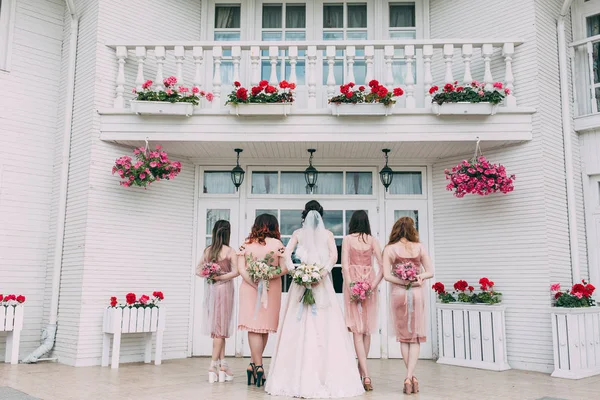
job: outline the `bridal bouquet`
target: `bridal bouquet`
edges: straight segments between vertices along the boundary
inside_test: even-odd
[[[253,258],[251,254],[246,257],[246,261],[247,265],[246,270],[252,280],[258,283],[258,289],[259,295],[257,299],[255,318],[256,316],[261,303],[265,309],[268,305],[268,293],[270,280],[274,279],[277,275],[281,274],[281,267],[271,265],[275,260],[273,251],[266,255],[263,259],[259,260]]]
[[[305,287],[305,291],[300,301],[301,301],[306,305],[314,305],[315,301],[311,286],[318,283],[322,280],[321,270],[322,272],[323,268],[315,264],[309,265],[303,263],[291,273],[293,282],[300,286]]]
[[[410,282],[406,285],[406,289],[410,289],[413,282],[417,281],[418,270],[414,263],[408,261],[406,262],[400,263],[394,266],[392,270],[393,275],[400,279],[405,280]]]
[[[216,283],[214,278],[219,275],[220,275],[221,271],[221,268],[219,264],[215,263],[204,263],[198,274],[201,277],[206,279],[208,284],[212,284]]]

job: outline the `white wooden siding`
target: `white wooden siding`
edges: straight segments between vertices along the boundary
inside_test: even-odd
[[[581,160],[583,167],[583,172],[588,175],[600,174],[600,130],[585,132],[579,135],[580,142]]]
[[[49,226],[50,202],[53,183],[53,168],[57,120],[60,116],[59,107],[59,79],[61,68],[61,51],[65,5],[63,0],[18,0],[16,6],[11,72],[0,71],[0,85],[2,89],[0,106],[0,293],[17,293],[27,296],[27,304],[20,350],[21,358],[38,346],[42,324],[48,241],[53,232]],[[0,353],[4,353],[4,340],[0,340]]]

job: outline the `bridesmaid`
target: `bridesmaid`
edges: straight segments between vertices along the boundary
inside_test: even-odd
[[[424,247],[419,241],[419,237],[413,219],[409,217],[402,217],[394,224],[388,243],[383,252],[383,268],[385,280],[392,284],[391,295],[391,302],[392,320],[395,328],[396,340],[401,343],[401,353],[407,369],[403,392],[407,394],[419,392],[419,383],[414,374],[420,351],[420,343],[426,342],[426,293],[423,282],[433,277],[433,268],[431,260]],[[417,281],[412,283],[410,288],[406,288],[409,282],[398,278],[392,272],[393,266],[405,262],[412,262],[418,269]]]
[[[377,330],[377,288],[383,277],[381,249],[377,240],[371,236],[371,231],[368,216],[364,210],[353,212],[349,225],[349,234],[342,241],[342,269],[344,281],[345,321],[348,330],[353,333],[354,343],[359,365],[359,370],[365,390],[369,392],[373,389],[367,366],[367,358],[369,353],[371,338],[371,334]],[[371,283],[373,293],[367,300],[363,301],[359,309],[358,303],[350,301],[351,292],[350,283],[364,281]],[[373,256],[377,260],[378,270],[376,275],[373,265]]]
[[[252,378],[254,378],[255,384],[259,387],[264,384],[263,352],[267,344],[269,333],[275,333],[278,327],[282,290],[281,277],[287,273],[284,256],[285,248],[280,239],[279,225],[276,217],[268,214],[262,214],[257,217],[250,233],[244,245],[242,245],[238,254],[238,263],[243,281],[240,288],[239,301],[239,314],[238,329],[248,331],[248,341],[251,353],[251,362],[247,369],[248,385],[252,384]],[[262,305],[256,309],[258,293],[257,283],[252,280],[246,270],[247,266],[247,257],[254,260],[261,260],[271,253],[274,260],[271,265],[281,267],[281,273],[273,278],[269,283],[268,300],[268,306],[266,310]]]
[[[238,276],[237,259],[235,252],[229,245],[231,229],[229,221],[224,220],[218,220],[213,227],[211,245],[205,249],[202,260],[197,269],[197,275],[200,275],[200,271],[204,263],[215,263],[219,264],[223,273],[215,278],[215,284],[205,284],[205,295],[203,311],[203,325],[205,333],[210,334],[213,341],[212,359],[208,374],[209,383],[229,381],[233,380],[233,376],[225,359],[225,339],[230,337],[233,331],[232,318],[233,313],[234,293],[233,279]]]

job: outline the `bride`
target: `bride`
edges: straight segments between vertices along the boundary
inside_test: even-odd
[[[364,392],[357,367],[352,344],[344,323],[343,316],[329,275],[337,259],[337,250],[333,234],[324,227],[322,216],[323,209],[318,202],[313,200],[307,203],[303,212],[303,227],[295,231],[286,249],[287,264],[291,271],[294,267],[291,256],[296,247],[296,255],[304,264],[316,264],[324,268],[324,278],[313,288],[315,307],[304,305],[301,300],[305,290],[303,286],[292,283],[284,313],[276,346],[270,367],[269,377],[266,383],[266,392],[272,395],[307,398],[337,398],[358,396]]]

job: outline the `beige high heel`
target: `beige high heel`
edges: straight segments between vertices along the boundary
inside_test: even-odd
[[[228,382],[233,381],[233,374],[230,375],[231,372],[229,368],[228,363],[224,360],[220,360],[220,363],[221,367],[219,371],[219,382]]]
[[[406,378],[404,382],[404,384],[403,393],[408,394],[414,393],[413,392],[413,386],[412,382],[410,378]]]
[[[416,377],[413,376],[412,378],[413,392],[414,393],[418,393],[419,391],[419,383]]]
[[[363,380],[363,386],[366,392],[367,391],[373,391],[373,388],[371,378],[367,377],[364,377]],[[368,379],[368,384],[367,382]]]
[[[220,366],[220,365],[219,361],[211,361],[211,364],[208,373],[208,379],[209,383],[214,384],[212,383],[218,382],[219,378],[216,371]]]

